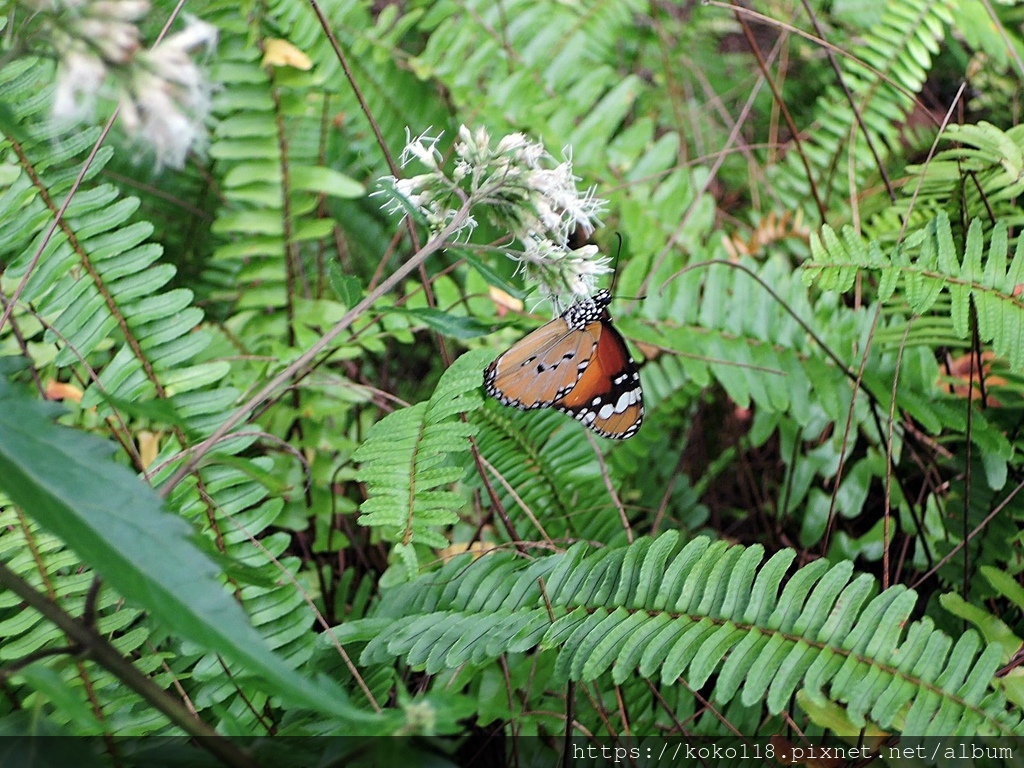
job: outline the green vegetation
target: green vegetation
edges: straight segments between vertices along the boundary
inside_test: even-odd
[[[163,44],[153,42],[174,6],[123,4],[116,24],[100,2],[41,4],[5,2],[0,129],[0,735],[193,736],[192,756],[238,766],[286,764],[273,746],[217,740],[213,736],[418,736],[385,746],[344,741],[336,760],[387,752],[387,764],[463,764],[459,749],[503,734],[502,749],[554,766],[569,731],[581,744],[672,737],[876,746],[915,736],[1024,736],[1024,547],[1024,240],[1024,130],[1020,126],[1024,10],[981,0],[769,0],[752,12],[720,3],[411,0],[405,3],[195,3]],[[551,408],[517,411],[484,394],[482,370],[580,288],[611,287],[610,313],[640,366],[647,415],[635,437],[607,441]],[[581,192],[560,188],[554,225],[536,186],[566,180],[568,158]],[[98,745],[95,765],[146,764],[111,738]],[[534,141],[550,154],[522,171]],[[309,738],[289,758],[327,747]]]

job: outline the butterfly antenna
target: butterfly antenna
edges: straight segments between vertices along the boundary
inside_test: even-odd
[[[616,231],[615,234],[618,240],[618,246],[614,262],[612,284],[609,292],[618,299],[622,299],[632,301],[642,301],[646,299],[647,295],[633,296],[615,296],[614,287],[618,277],[618,265],[624,241],[620,232]]]
[[[614,289],[618,274],[618,265],[623,245],[623,238],[620,232],[616,231],[615,235],[618,241],[618,245],[613,265],[613,279],[609,290],[614,296]]]

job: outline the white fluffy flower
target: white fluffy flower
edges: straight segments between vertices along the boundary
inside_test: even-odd
[[[433,137],[429,136],[430,129],[413,139],[407,127],[406,132],[407,143],[400,158],[400,163],[404,167],[414,159],[426,166],[436,170],[441,159],[441,153],[435,148],[443,133]]]
[[[217,31],[214,26],[190,17],[184,31],[169,36],[149,50],[139,53],[128,85],[122,88],[120,103],[125,130],[151,147],[155,155],[157,166],[166,165],[177,168],[182,166],[189,150],[203,148],[206,140],[205,121],[210,111],[210,87],[202,72],[189,55],[197,48],[209,49],[216,44]]]
[[[210,86],[191,55],[198,48],[212,49],[218,39],[215,26],[187,17],[185,28],[149,49],[142,48],[141,34],[136,24],[149,10],[148,0],[57,0],[52,9],[39,11],[53,16],[50,26],[58,59],[57,77],[52,113],[54,121],[62,127],[92,118],[98,100],[102,95],[116,95],[119,100],[123,126],[127,133],[152,147],[158,165],[182,166],[189,150],[201,147],[206,139],[205,123],[210,107]],[[113,83],[108,94],[102,90],[109,79]]]
[[[494,225],[507,229],[519,245],[500,248],[509,256],[519,262],[529,281],[537,283],[545,294],[558,306],[561,296],[581,297],[590,295],[595,290],[596,276],[609,271],[607,258],[599,258],[596,245],[570,251],[567,242],[576,229],[588,234],[596,227],[605,202],[595,197],[593,189],[579,192],[568,151],[564,162],[556,162],[544,148],[521,133],[508,134],[492,146],[489,132],[482,127],[473,130],[461,125],[454,147],[456,159],[450,176],[440,166],[442,156],[437,146],[441,137],[425,132],[414,138],[407,128],[407,144],[401,156],[402,167],[417,159],[429,172],[404,179],[382,178],[385,188],[379,194],[391,195],[383,207],[394,213],[419,212],[433,231],[439,232],[452,221],[460,202],[467,198],[476,209],[482,209]],[[454,235],[468,237],[476,222],[470,217],[470,222]]]
[[[53,118],[58,124],[77,123],[91,117],[94,111],[97,98],[107,76],[106,66],[98,57],[84,50],[70,49],[62,57],[58,66],[52,113]]]

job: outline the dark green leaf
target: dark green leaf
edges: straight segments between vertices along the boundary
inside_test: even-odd
[[[186,522],[166,512],[158,495],[126,468],[111,461],[112,446],[88,434],[52,424],[47,408],[0,379],[0,488],[29,515],[66,542],[120,594],[142,606],[170,630],[238,662],[261,679],[275,693],[299,705],[366,725],[378,719],[355,708],[340,689],[323,679],[318,685],[296,673],[272,652],[219,581],[220,570],[190,539],[194,533]]]
[[[364,293],[363,287],[358,278],[344,273],[336,262],[332,261],[327,264],[328,280],[333,291],[341,303],[351,309],[362,297]]]
[[[488,324],[484,324],[472,317],[455,315],[431,308],[406,309],[397,307],[390,310],[417,318],[433,329],[447,337],[463,340],[493,333],[493,327]]]

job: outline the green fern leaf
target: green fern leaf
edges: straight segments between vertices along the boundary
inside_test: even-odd
[[[360,524],[379,529],[388,540],[405,546],[405,552],[412,557],[410,568],[416,562],[409,546],[414,543],[439,548],[447,546],[447,540],[437,529],[452,525],[459,519],[456,512],[462,505],[462,496],[444,487],[461,480],[464,472],[463,466],[449,463],[469,450],[467,438],[475,433],[475,427],[452,417],[479,407],[480,370],[489,354],[485,349],[461,356],[442,377],[430,400],[392,413],[374,425],[364,442],[353,455],[353,459],[361,464],[357,477],[368,485],[370,496],[361,507]]]
[[[623,644],[614,664],[612,672],[612,679],[617,684],[621,684],[632,674],[634,669],[640,666],[642,657],[648,647],[660,634],[663,629],[670,624],[672,618],[666,613],[657,613],[653,616],[649,616],[642,612],[638,612],[634,615],[641,617],[635,630]]]
[[[899,282],[903,282],[903,296],[915,313],[932,312],[941,294],[947,291],[950,297],[949,316],[953,332],[959,339],[969,339],[972,303],[977,311],[979,337],[983,342],[990,343],[997,354],[1007,357],[1012,369],[1018,372],[1024,364],[1024,354],[1018,342],[1024,339],[1024,303],[1014,295],[1024,264],[1020,260],[1020,245],[1007,271],[1008,234],[1005,222],[997,222],[988,236],[988,248],[986,256],[983,222],[976,218],[969,225],[964,243],[962,258],[958,257],[950,220],[945,213],[940,213],[918,233],[908,238],[903,248],[894,251],[892,261],[880,261],[866,254],[880,249],[879,243],[871,243],[868,249],[852,249],[840,243],[826,226],[823,231],[823,239],[812,244],[812,260],[803,269],[805,280],[824,280],[823,285],[842,285],[850,282],[850,269],[881,272],[882,297],[891,296]],[[900,254],[912,247],[917,247],[917,258],[912,262],[905,261]],[[852,237],[852,230],[847,229],[847,236]]]
[[[591,681],[607,674],[620,686],[638,676],[670,685],[682,677],[692,689],[713,682],[712,698],[720,704],[754,709],[763,702],[771,713],[783,712],[797,693],[810,705],[843,704],[847,721],[862,728],[870,719],[881,727],[917,734],[962,733],[974,728],[1008,734],[1024,728],[1020,716],[1009,711],[991,683],[1001,653],[983,649],[977,633],[969,632],[955,645],[928,621],[910,622],[918,597],[911,591],[899,586],[873,596],[875,582],[865,574],[852,579],[852,564],[819,560],[795,571],[780,590],[795,553],[782,551],[760,566],[751,567],[752,551],[698,538],[679,549],[679,533],[673,532],[653,540],[639,540],[630,546],[595,549],[579,542],[564,553],[538,559],[552,561],[544,591],[515,607],[468,612],[465,607],[498,572],[517,590],[535,578],[536,563],[526,566],[517,558],[484,556],[463,569],[448,571],[440,588],[437,574],[395,587],[381,602],[378,616],[389,615],[397,624],[388,641],[373,639],[363,654],[363,662],[380,661],[382,649],[434,674],[453,664],[483,664],[503,653],[536,650],[555,654],[553,666],[536,665],[535,674],[549,674],[552,685],[565,679]],[[663,562],[672,594],[644,592],[649,604],[637,603],[636,575],[647,563]],[[439,592],[444,594],[433,609],[410,617],[408,595]],[[737,590],[750,593],[749,603],[736,599]],[[474,585],[469,591],[454,583],[464,579]]]
[[[914,105],[913,97],[924,85],[932,60],[944,35],[943,27],[952,20],[951,3],[925,0],[902,0],[887,4],[880,20],[864,33],[864,42],[853,49],[853,56],[840,62],[846,89],[829,88],[816,104],[814,129],[803,143],[802,150],[816,184],[818,196],[826,205],[834,208],[837,199],[845,198],[850,188],[860,189],[878,173],[876,156],[885,163],[891,148],[898,146],[900,128]],[[814,201],[805,166],[793,151],[774,171],[776,185],[788,198],[810,208]],[[840,279],[836,273],[829,280]],[[862,117],[859,122],[853,110]]]

